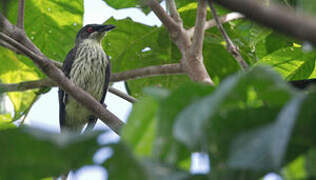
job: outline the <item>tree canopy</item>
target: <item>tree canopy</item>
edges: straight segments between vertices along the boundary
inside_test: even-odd
[[[117,26],[103,40],[104,51],[111,57],[112,69],[112,82],[124,81],[129,93],[125,97],[134,103],[127,123],[121,126],[117,118],[108,111],[96,107],[93,99],[85,98],[86,94],[74,90],[64,76],[58,74],[60,65],[69,50],[73,47],[75,35],[82,26],[83,12],[83,1],[50,0],[44,1],[30,0],[26,1],[22,0],[11,2],[2,0],[0,6],[0,157],[0,179],[47,179],[58,176],[70,170],[76,170],[82,166],[94,164],[93,157],[96,151],[102,148],[111,148],[113,152],[112,156],[100,165],[107,170],[109,179],[259,179],[270,172],[278,173],[285,179],[315,179],[316,156],[314,127],[316,126],[316,92],[313,87],[303,90],[290,86],[289,81],[316,78],[315,62],[316,52],[313,47],[314,39],[304,32],[316,33],[316,22],[311,21],[316,8],[316,2],[303,0],[254,1],[248,5],[258,9],[245,8],[244,12],[236,13],[239,7],[228,0],[166,0],[166,11],[161,6],[159,0],[103,0],[114,9],[137,8],[147,14],[152,10],[162,22],[162,26],[151,26],[136,22],[129,18],[119,20],[112,17],[103,23]],[[116,132],[120,132],[121,140],[117,143],[98,145],[97,138],[103,132],[97,131],[80,135],[52,133],[23,126],[23,120],[34,103],[56,85],[77,96],[77,100],[90,105],[90,110],[111,127]],[[206,174],[190,174],[191,155],[194,151],[207,153],[210,159],[210,172]],[[4,96],[8,96],[14,107],[13,115],[7,111],[4,101]],[[260,20],[258,14],[267,12],[280,13],[280,18],[270,18],[264,15]],[[278,22],[287,15],[292,18],[293,22]],[[302,27],[292,25],[296,20],[300,20]],[[18,126],[12,124],[18,120],[22,121]],[[241,5],[249,0],[238,0]]]

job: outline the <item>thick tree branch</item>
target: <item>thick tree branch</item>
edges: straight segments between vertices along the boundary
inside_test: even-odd
[[[213,4],[213,0],[209,0],[208,3],[210,7],[212,14],[217,26],[221,33],[226,43],[226,47],[228,51],[236,60],[239,64],[241,68],[241,69],[246,70],[248,67],[248,65],[241,55],[239,49],[232,41],[226,32],[217,15],[216,10]]]
[[[17,27],[21,29],[24,29],[24,14],[25,4],[25,0],[19,0],[18,3],[18,12],[17,23]]]
[[[315,18],[308,16],[300,14],[295,13],[295,11],[290,9],[272,4],[268,6],[265,5],[259,1],[249,0],[215,0],[213,1],[233,11],[239,12],[245,15],[246,17],[264,25],[297,38],[297,39],[302,40],[308,41],[316,45],[316,27]]]
[[[219,20],[222,24],[225,23],[235,20],[242,18],[244,18],[244,16],[242,14],[234,12],[227,14],[223,16],[219,17]],[[206,30],[208,29],[216,26],[216,21],[213,19],[209,20],[205,23],[204,29]],[[188,30],[187,31],[189,36],[192,37],[193,37],[194,32],[195,28],[193,27]]]
[[[167,9],[169,10],[171,16],[176,22],[182,26],[183,24],[182,25],[182,20],[177,10],[176,3],[175,5],[175,0],[166,0]]]
[[[112,113],[106,109],[97,101],[89,94],[80,88],[74,85],[74,83],[65,76],[62,71],[55,66],[52,61],[45,56],[43,56],[36,54],[32,51],[8,36],[1,32],[0,33],[0,38],[10,44],[10,45],[15,47],[29,57],[34,63],[38,65],[41,70],[50,78],[55,81],[58,85],[75,99],[81,104],[91,111],[113,130],[114,132],[119,133],[124,123]]]
[[[181,64],[164,64],[166,65],[148,66],[150,67],[141,68],[133,70],[123,72],[112,74],[111,79],[112,82],[122,81],[125,80],[136,79],[146,77],[157,76],[161,75],[176,74],[180,74],[184,73],[183,68],[182,70]]]
[[[2,15],[0,11],[0,32],[2,32],[11,38],[17,41],[35,53],[43,56],[43,54],[32,42],[26,35],[23,29],[18,28],[18,27],[11,24],[3,14]]]
[[[185,66],[184,66],[186,71],[192,80],[195,81],[201,82],[212,85],[214,84],[209,75],[204,65],[202,51],[204,38],[205,28],[204,28],[206,20],[207,10],[207,2],[204,0],[198,0],[198,3],[197,12],[192,43],[190,44],[190,48],[186,50],[185,55],[185,57],[182,62]],[[188,34],[186,34],[186,38],[189,38]]]

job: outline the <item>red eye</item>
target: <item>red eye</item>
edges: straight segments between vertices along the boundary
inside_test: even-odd
[[[88,27],[87,32],[92,33],[94,31],[92,27]]]

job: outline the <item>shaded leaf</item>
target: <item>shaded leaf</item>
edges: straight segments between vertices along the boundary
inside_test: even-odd
[[[184,107],[198,100],[212,91],[211,87],[205,85],[192,83],[187,83],[182,85],[171,93],[169,96],[162,100],[159,107],[158,116],[157,131],[156,135],[154,152],[154,156],[159,159],[170,164],[178,165],[184,160],[190,158],[190,152],[180,143],[174,138],[172,134],[176,116],[182,111]]]
[[[92,158],[99,146],[96,141],[96,139],[100,132],[95,132],[83,135],[57,134],[35,129],[15,128],[17,129],[9,129],[0,131],[0,159],[1,157],[0,166],[0,175],[1,179],[37,179],[50,176],[58,176],[62,173],[69,171],[71,169],[76,169],[84,165],[92,163]],[[17,174],[17,169],[19,169]]]
[[[275,122],[251,131],[240,135],[232,142],[230,157],[228,163],[231,167],[239,169],[251,169],[255,170],[262,169],[266,170],[273,169],[277,169],[281,167],[282,160],[285,155],[287,147],[291,134],[294,124],[298,116],[301,104],[305,97],[300,94],[295,97],[286,105],[284,107],[279,114]]]

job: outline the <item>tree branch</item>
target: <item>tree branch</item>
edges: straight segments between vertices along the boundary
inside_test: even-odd
[[[184,73],[183,68],[182,70],[181,64],[177,63],[178,64],[167,64],[163,65],[151,66],[123,72],[116,73],[111,75],[111,81],[114,82],[126,80],[137,79],[145,77],[157,76],[161,75],[176,74],[180,74]]]
[[[244,18],[244,16],[242,14],[234,12],[227,14],[223,16],[219,17],[219,22],[220,20],[221,24],[229,22],[235,20],[242,18]],[[214,19],[210,19],[212,20],[206,21],[204,28],[206,30],[211,28],[217,25],[216,24],[216,23]],[[191,37],[193,37],[194,32],[195,28],[196,27],[193,27],[188,30],[187,31],[188,35]]]
[[[62,71],[55,66],[52,61],[45,56],[40,56],[8,36],[1,32],[0,33],[0,38],[10,44],[10,45],[15,47],[29,57],[34,63],[38,65],[41,70],[50,78],[55,81],[58,85],[75,99],[98,117],[106,124],[115,132],[116,132],[118,135],[124,123],[112,113],[106,109],[97,101],[89,94],[80,88],[74,85],[74,83],[65,76]]]
[[[17,83],[4,84],[0,83],[0,92],[9,92],[24,91],[33,89],[48,88],[52,87],[57,86],[57,83],[56,83],[52,80],[48,78],[45,78],[45,79],[30,81],[28,81]],[[118,96],[132,103],[138,102],[137,101],[137,99],[116,89],[112,87],[109,87],[109,92]]]
[[[175,0],[166,0],[167,8],[169,11],[171,16],[176,22],[182,26],[183,26],[181,17],[180,16],[177,10],[176,3],[175,5]]]
[[[236,60],[239,64],[241,68],[241,69],[246,70],[248,67],[248,65],[241,55],[239,49],[232,41],[226,32],[222,24],[221,24],[216,12],[216,8],[215,10],[213,3],[213,0],[209,0],[208,3],[211,9],[212,14],[217,26],[221,33],[226,43],[226,47],[228,51]]]
[[[30,81],[28,81],[17,83],[4,84],[0,83],[0,92],[9,92],[20,91],[24,91],[34,89],[45,88],[49,88],[57,85],[53,80],[46,78],[45,79]]]
[[[165,12],[165,11],[156,0],[146,0],[146,4],[152,9],[157,16],[167,29],[170,34],[172,38],[175,38],[179,36],[179,32],[182,30],[180,25]]]
[[[109,93],[110,91],[113,95],[114,94],[131,103],[135,103],[139,101],[135,98],[115,88],[111,87],[109,89]]]
[[[183,58],[182,62],[184,65],[186,71],[191,79],[194,81],[202,82],[206,84],[212,85],[214,84],[209,75],[204,65],[202,52],[205,29],[204,28],[206,20],[207,10],[207,2],[204,0],[198,0],[197,14],[196,17],[194,33],[193,35],[192,42],[189,47],[185,52],[185,58]],[[186,32],[186,38],[190,39],[190,38]]]
[[[23,0],[19,0],[18,3],[18,12],[17,23],[17,27],[21,29],[24,29],[24,17],[25,1]]]
[[[202,56],[203,40],[204,42],[205,25],[207,13],[207,4],[206,0],[198,0],[198,2],[197,13],[195,22],[194,31],[191,48],[190,47],[191,54],[193,54],[195,56]]]
[[[312,42],[310,43],[316,44],[316,26],[315,19],[316,18],[300,14],[296,14],[295,11],[287,8],[275,5],[273,3],[268,6],[266,6],[258,1],[250,0],[215,0],[213,1],[233,11],[239,12],[243,14],[248,18],[253,20],[266,26],[276,30],[295,37],[300,40],[307,41]]]
[[[0,40],[0,45],[8,49],[9,49],[18,54],[22,54],[19,50],[9,44],[2,40]]]

